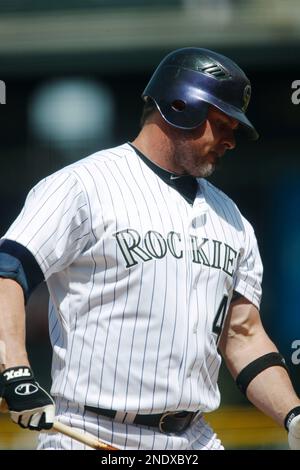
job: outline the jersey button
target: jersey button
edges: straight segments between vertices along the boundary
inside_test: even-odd
[[[193,327],[193,333],[196,334],[197,332],[197,325],[196,323]]]

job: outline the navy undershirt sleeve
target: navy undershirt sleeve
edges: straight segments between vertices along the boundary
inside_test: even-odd
[[[23,290],[26,303],[33,290],[45,279],[42,271],[34,256],[32,254],[27,248],[15,241],[4,239],[0,241],[0,277],[13,279],[20,284]]]

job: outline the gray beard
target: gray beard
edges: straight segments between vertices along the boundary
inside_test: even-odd
[[[180,151],[174,155],[176,161],[183,169],[185,174],[188,174],[195,177],[204,178],[211,176],[215,170],[220,168],[221,164],[222,158],[217,158],[213,164],[204,162],[204,163],[199,162],[198,165],[191,165],[191,160],[187,159],[182,159],[182,155]]]
[[[219,160],[218,158],[214,164],[208,163],[201,164],[197,167],[192,168],[194,169],[186,168],[184,167],[187,173],[190,174],[195,177],[202,178],[206,178],[210,176],[214,173],[214,171],[219,169],[221,166],[221,157]]]

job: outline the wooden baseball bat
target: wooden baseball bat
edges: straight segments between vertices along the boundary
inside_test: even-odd
[[[69,426],[63,424],[55,420],[51,429],[52,431],[59,432],[84,444],[94,449],[99,450],[108,450],[106,451],[115,450],[119,450],[117,448],[105,443],[93,436],[89,434],[84,434],[80,432]],[[0,398],[0,412],[4,413],[8,413],[8,408],[5,400]]]
[[[58,432],[68,436],[94,449],[99,450],[108,450],[106,451],[115,450],[119,450],[117,448],[105,443],[93,436],[89,434],[84,434],[76,430],[71,427],[61,423],[55,420],[53,426],[51,430]]]

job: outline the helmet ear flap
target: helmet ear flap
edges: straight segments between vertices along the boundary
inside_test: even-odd
[[[184,101],[179,99],[173,100],[168,101],[163,99],[157,102],[154,98],[154,101],[160,113],[166,122],[175,127],[186,130],[191,130],[202,125],[207,118],[209,106],[209,104],[203,101],[201,102],[198,101],[196,105]]]
[[[195,88],[193,84],[191,75],[195,73],[188,70],[181,70],[180,68],[171,66],[159,66],[151,78],[142,95],[144,100],[151,99],[156,105],[161,115],[169,124],[182,129],[191,130],[201,125],[206,119],[209,105],[198,96],[195,92]]]

